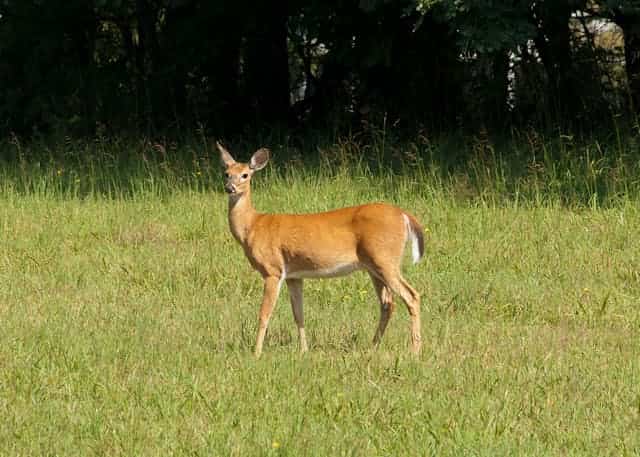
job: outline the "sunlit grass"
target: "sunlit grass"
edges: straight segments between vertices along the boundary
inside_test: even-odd
[[[411,158],[411,147],[396,146],[380,152],[381,156],[398,154],[386,171],[352,157],[366,147],[350,143],[322,151],[314,167],[305,166],[295,148],[276,149],[272,166],[256,177],[254,204],[262,211],[308,212],[376,200],[395,202],[415,214],[428,229],[425,260],[416,266],[406,265],[406,277],[422,294],[424,352],[417,360],[408,354],[409,319],[400,302],[379,351],[370,348],[379,313],[372,287],[364,273],[340,279],[305,282],[305,307],[310,353],[298,355],[295,327],[285,292],[280,298],[260,361],[252,357],[262,283],[229,233],[216,156],[195,144],[178,148],[181,161],[148,155],[160,149],[152,144],[108,149],[110,156],[84,157],[70,144],[71,158],[54,151],[38,165],[33,152],[25,151],[0,171],[0,455],[637,455],[640,450],[640,339],[640,262],[638,246],[640,223],[635,165],[623,155],[601,160],[619,171],[597,173],[596,192],[589,194],[587,157],[570,159],[586,166],[569,177],[561,162],[541,161],[545,169],[521,173],[499,157],[472,160],[466,173],[424,154]]]

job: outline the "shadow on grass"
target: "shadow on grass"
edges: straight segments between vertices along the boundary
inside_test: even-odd
[[[256,184],[257,188],[282,180],[294,180],[298,177],[328,179],[341,176],[370,180],[373,185],[393,188],[411,181],[417,189],[458,201],[476,203],[558,204],[570,206],[609,206],[637,199],[640,192],[640,152],[638,135],[632,132],[602,141],[595,139],[578,139],[567,135],[547,136],[535,131],[514,131],[508,136],[495,139],[483,132],[473,135],[454,135],[433,137],[418,131],[412,140],[392,138],[387,132],[375,132],[336,138],[321,137],[293,138],[278,133],[252,141],[226,143],[228,147],[241,160],[247,160],[255,149],[265,146],[271,148],[273,157],[270,165]],[[24,144],[14,136],[0,143],[0,192],[24,195],[35,194],[61,198],[89,198],[126,199],[149,195],[164,197],[177,191],[222,192],[221,166],[212,139],[194,136],[178,140],[163,139],[99,138],[91,140],[37,140]]]

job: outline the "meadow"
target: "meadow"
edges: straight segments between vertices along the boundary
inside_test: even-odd
[[[364,272],[333,280],[305,280],[305,314],[310,353],[299,355],[296,330],[286,292],[281,294],[260,360],[252,356],[262,284],[229,232],[221,175],[214,149],[204,141],[181,142],[105,140],[24,145],[14,138],[1,145],[0,187],[0,455],[98,455],[351,456],[640,455],[640,165],[636,137],[606,143],[524,134],[500,145],[480,136],[452,144],[424,139],[403,145],[377,140],[368,146],[349,138],[312,150],[272,139],[273,163],[254,178],[253,204],[264,212],[310,212],[383,199],[415,213],[427,229],[426,256],[417,266],[406,260],[405,275],[422,295],[423,352],[417,358],[409,354],[409,318],[400,301],[379,349],[371,345],[379,314],[373,287]],[[261,144],[231,144],[231,150],[245,159]]]

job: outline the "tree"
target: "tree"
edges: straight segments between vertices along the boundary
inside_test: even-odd
[[[279,125],[295,120],[297,125],[351,129],[391,122],[414,131],[419,125],[442,130],[470,127],[504,128],[512,122],[583,125],[615,105],[622,95],[621,84],[602,85],[601,64],[586,26],[578,22],[584,11],[614,20],[623,29],[628,93],[635,111],[640,103],[640,0],[336,0],[332,2],[309,0],[257,4],[243,0],[222,3],[202,0],[71,0],[61,3],[38,0],[4,0],[0,2],[0,130],[25,133],[56,130],[80,134],[143,128],[148,132],[204,126],[218,134]]]
[[[471,117],[481,124],[499,126],[503,126],[507,120],[510,104],[509,83],[509,60],[527,50],[528,42],[536,37],[537,28],[531,21],[531,2],[527,0],[507,0],[499,2],[488,0],[443,0],[440,6],[442,20],[451,24],[458,31],[456,38],[461,58],[465,64],[465,77],[467,81],[466,100]]]
[[[10,127],[27,130],[41,126],[47,118],[61,119],[85,132],[92,132],[96,109],[95,88],[96,77],[93,55],[96,43],[96,30],[97,22],[91,2],[73,0],[54,6],[49,2],[5,1],[0,12],[0,60],[3,66],[0,78],[0,113]]]

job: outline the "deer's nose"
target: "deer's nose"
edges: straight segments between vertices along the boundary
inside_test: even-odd
[[[226,193],[230,194],[235,193],[236,193],[236,188],[234,185],[230,183],[226,183],[224,187]]]

